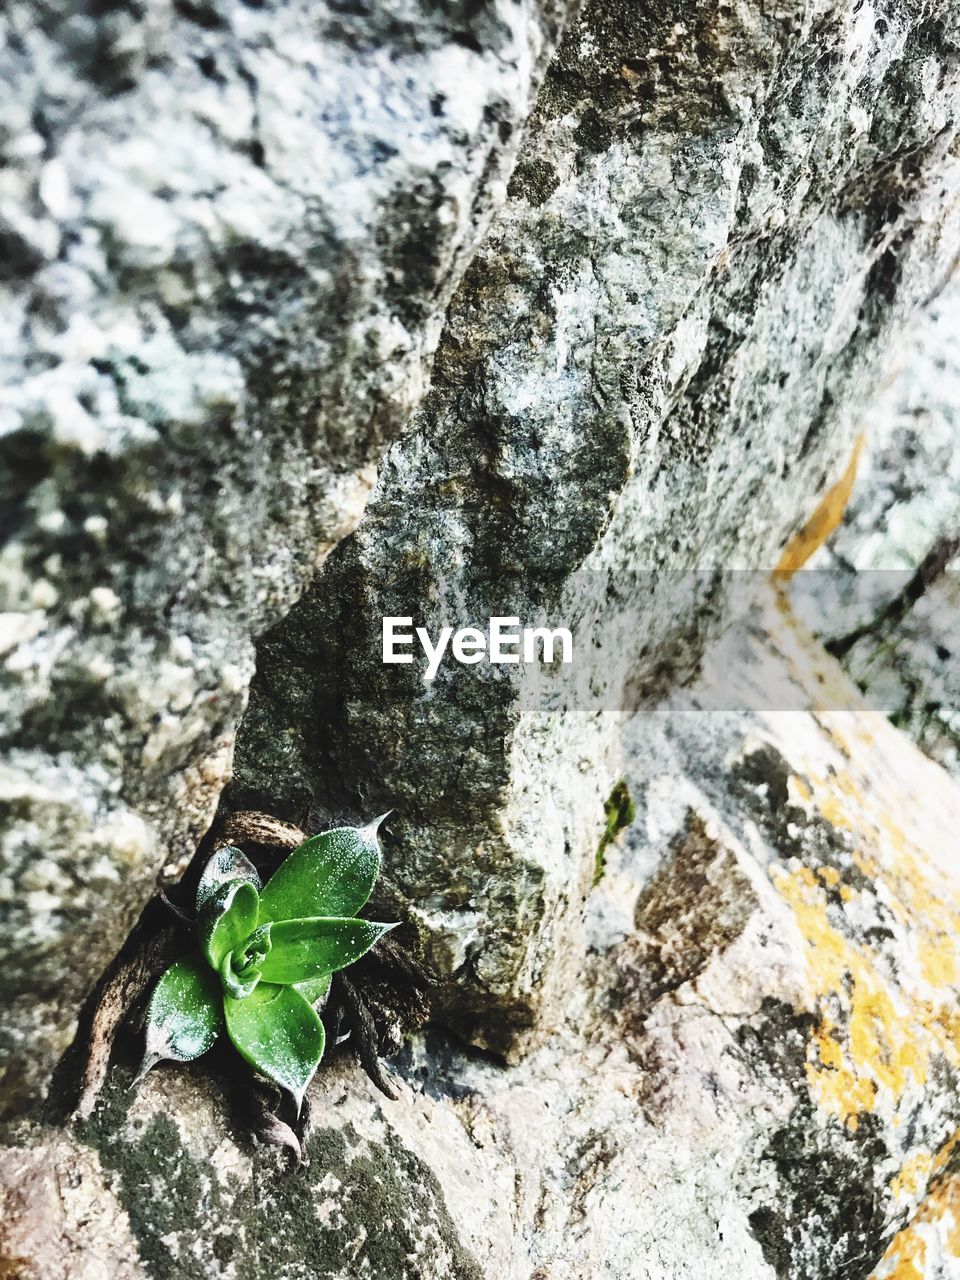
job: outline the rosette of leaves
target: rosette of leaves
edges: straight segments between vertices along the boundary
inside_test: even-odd
[[[344,827],[311,837],[291,852],[264,887],[254,866],[239,849],[227,846],[217,850],[206,864],[198,885],[196,902],[199,948],[167,969],[157,983],[147,1005],[145,1054],[137,1082],[160,1060],[190,1061],[210,1049],[224,1028],[237,1051],[258,1072],[292,1094],[298,1109],[324,1052],[324,1028],[317,1011],[329,989],[332,974],[359,960],[393,926],[356,918],[368,900],[380,868],[379,819],[363,828]]]

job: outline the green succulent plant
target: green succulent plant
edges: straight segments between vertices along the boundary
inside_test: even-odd
[[[311,837],[290,853],[264,887],[253,864],[236,847],[217,849],[202,872],[196,898],[199,949],[169,967],[156,984],[147,1007],[144,1056],[135,1084],[160,1060],[190,1061],[210,1049],[224,1027],[237,1052],[256,1070],[293,1095],[298,1109],[324,1052],[324,1028],[317,1011],[329,988],[332,974],[359,960],[393,926],[355,918],[368,900],[381,865],[377,831],[382,818],[362,828],[344,827]]]

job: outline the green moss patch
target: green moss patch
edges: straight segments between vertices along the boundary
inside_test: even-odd
[[[635,818],[635,804],[625,780],[621,779],[614,787],[604,804],[605,818],[605,828],[596,852],[593,882],[594,887],[598,884],[604,873],[606,864],[606,851],[611,842],[626,828],[632,824]]]

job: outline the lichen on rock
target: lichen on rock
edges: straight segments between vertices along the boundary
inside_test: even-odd
[[[257,1276],[268,1266],[282,1280],[373,1275],[426,1280],[505,1274],[728,1277],[735,1271],[756,1280],[893,1275],[904,1258],[950,1273],[957,1263],[952,1185],[960,1110],[956,1087],[957,932],[950,923],[960,889],[940,837],[960,819],[958,787],[877,712],[825,711],[819,703],[825,680],[844,684],[839,669],[772,593],[738,638],[755,656],[740,672],[742,707],[718,712],[713,685],[730,679],[723,652],[709,651],[702,680],[621,724],[622,774],[637,802],[636,821],[611,849],[577,973],[555,1031],[520,1063],[507,1066],[436,1029],[417,1035],[389,1064],[400,1099],[386,1104],[345,1057],[328,1064],[312,1089],[313,1126],[305,1171],[283,1175],[286,1153],[254,1143],[242,1127],[236,1083],[222,1061],[186,1071],[159,1067],[136,1096],[124,1090],[134,1063],[121,1058],[94,1113],[67,1139],[57,1126],[24,1121],[4,1163],[6,1254],[28,1258],[20,1275],[44,1277],[41,1248],[80,1257],[90,1248],[84,1212],[91,1185],[104,1188],[104,1246],[136,1277]],[[773,670],[791,683],[808,708],[751,710],[748,693]],[[44,1225],[43,1242],[29,1233],[50,1186],[39,1173],[57,1168],[63,1205]],[[634,903],[630,931],[616,938],[604,924],[627,901]],[[911,821],[918,790],[927,800],[926,818]]]
[[[754,5],[708,6],[694,17],[595,2],[582,8],[549,68],[519,156],[511,191],[452,300],[427,393],[402,440],[391,446],[361,525],[328,561],[293,611],[262,642],[228,804],[278,806],[290,818],[357,811],[362,797],[397,808],[399,861],[389,877],[397,906],[419,922],[430,957],[455,985],[451,1014],[472,1040],[513,1053],[550,1022],[570,976],[560,941],[578,932],[617,762],[609,712],[657,697],[693,672],[706,642],[727,623],[741,571],[774,568],[788,539],[848,467],[864,403],[886,374],[886,345],[950,272],[960,245],[950,207],[959,177],[950,105],[957,91],[956,15],[947,7],[904,6],[893,16],[868,5],[789,6],[767,22]],[[521,682],[482,666],[424,684],[415,668],[392,680],[380,664],[379,617],[413,615],[432,633],[452,617],[551,616],[592,633],[622,610],[623,629],[581,656],[591,697],[525,699]]]
[[[564,16],[562,3],[491,3],[440,10],[405,0],[362,13],[289,2],[262,6],[224,2],[50,6],[21,0],[0,16],[1,293],[0,462],[5,543],[0,557],[5,675],[0,714],[10,773],[2,794],[9,926],[3,950],[10,997],[3,1020],[11,1105],[42,1087],[81,1000],[150,895],[158,874],[175,879],[208,826],[231,768],[234,736],[254,664],[253,638],[288,609],[312,570],[360,518],[381,454],[421,397],[447,302],[504,192],[522,126]],[[15,1001],[22,987],[55,988],[61,966],[72,970],[55,1011],[30,1013]],[[77,937],[91,893],[104,927],[99,939]],[[118,851],[98,833],[113,821],[142,833]],[[24,859],[52,869],[38,888],[18,879]],[[48,806],[52,786],[60,814],[36,827],[30,815]]]
[[[0,658],[1,1013],[0,1275],[158,1280],[473,1280],[730,1280],[936,1280],[959,1273],[960,884],[952,855],[960,817],[958,785],[883,714],[955,770],[951,672],[956,451],[950,327],[958,256],[960,16],[952,0],[712,0],[693,9],[610,0],[391,0],[379,5],[228,0],[51,4],[12,0],[0,17]],[[185,1069],[160,1068],[133,1094],[134,1030],[97,1041],[96,1082],[76,1114],[78,1010],[162,887],[250,810],[282,839],[392,810],[376,906],[438,982],[429,1026],[425,1001],[404,1022],[396,991],[380,992],[386,1067],[399,1098],[387,1103],[334,1041],[308,1094],[304,1165],[256,1138],[247,1075],[213,1051]],[[482,625],[493,615],[568,627],[579,645],[571,664],[384,665],[380,629],[386,615],[427,627]],[[881,584],[847,628],[852,571],[890,556],[908,589]],[[829,619],[812,587],[820,568],[838,588]],[[887,387],[895,349],[910,371]]]

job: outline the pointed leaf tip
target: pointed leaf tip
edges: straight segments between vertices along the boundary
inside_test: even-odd
[[[380,851],[375,828],[368,826],[339,828],[311,837],[291,853],[267,883],[261,895],[260,922],[320,917],[354,917],[367,902],[380,869]]]
[[[246,998],[238,1001],[226,996],[224,1003],[227,1029],[234,1046],[251,1066],[293,1096],[299,1114],[304,1094],[321,1060],[325,1042],[323,1025],[313,1007],[303,995],[292,987],[262,983]]]
[[[158,980],[147,1006],[144,1057],[131,1087],[139,1083],[160,1060],[190,1061],[211,1048],[224,1024],[219,980],[205,962],[199,951],[170,966]]]
[[[159,1055],[148,1051],[144,1055],[142,1060],[136,1073],[128,1086],[128,1090],[132,1090],[137,1088],[152,1068],[162,1060]]]

